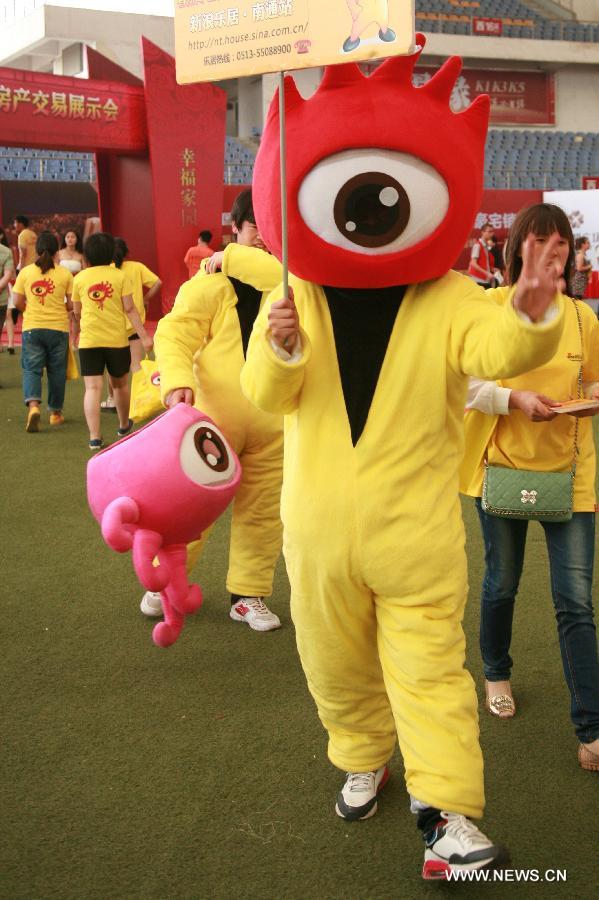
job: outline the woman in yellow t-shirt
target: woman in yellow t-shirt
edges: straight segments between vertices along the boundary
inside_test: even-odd
[[[126,259],[129,250],[124,238],[115,237],[115,243],[114,266],[129,276],[131,282],[133,301],[143,323],[145,323],[147,311],[151,301],[158,293],[162,285],[161,280],[143,263]],[[130,325],[128,336],[131,355],[131,372],[137,372],[141,367],[141,361],[144,355],[143,345],[134,328]],[[108,396],[101,404],[101,408],[107,410],[115,410],[115,403],[111,387],[109,382],[108,389]]]
[[[147,352],[152,349],[153,342],[146,332],[133,300],[131,283],[128,276],[112,266],[114,251],[114,238],[110,234],[99,232],[87,238],[84,245],[84,253],[88,266],[75,277],[73,287],[73,308],[76,331],[80,331],[79,350],[81,369],[85,384],[84,411],[90,434],[89,447],[95,451],[103,446],[100,430],[100,404],[104,371],[108,370],[109,379],[113,389],[119,421],[117,435],[121,437],[129,433],[133,424],[129,417],[130,400],[128,378],[131,359],[128,336],[131,322]]]
[[[27,432],[38,432],[39,426],[43,369],[46,369],[48,380],[48,404],[51,425],[60,425],[65,421],[62,413],[65,392],[68,346],[69,321],[68,312],[71,308],[72,276],[68,271],[59,266],[57,260],[58,240],[51,232],[42,232],[36,240],[37,261],[21,269],[14,286],[13,297],[15,307],[24,312],[22,334],[22,356],[24,402],[28,407],[26,428]]]
[[[555,356],[545,365],[516,377],[498,382],[471,382],[465,426],[466,452],[461,474],[461,491],[475,497],[484,540],[486,568],[481,597],[480,647],[484,666],[488,712],[500,718],[511,718],[516,710],[510,682],[512,663],[510,652],[513,612],[523,566],[528,523],[526,519],[497,517],[483,510],[481,500],[484,462],[506,468],[547,472],[570,471],[576,455],[572,518],[568,521],[543,522],[551,575],[551,587],[564,672],[571,697],[571,717],[580,744],[578,754],[581,767],[599,772],[599,666],[592,597],[596,497],[595,492],[596,455],[590,418],[597,410],[558,415],[555,410],[562,402],[578,396],[580,372],[589,398],[599,398],[599,322],[588,305],[565,298],[565,324]],[[561,208],[547,204],[538,204],[520,212],[510,232],[506,248],[507,283],[514,285],[524,269],[523,254],[540,255],[554,233],[560,235],[549,264],[568,278],[574,259],[574,244],[570,223]],[[486,291],[489,299],[501,304],[511,302],[512,289],[504,287]]]

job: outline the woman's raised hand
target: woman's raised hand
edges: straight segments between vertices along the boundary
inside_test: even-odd
[[[553,233],[537,253],[535,234],[529,234],[522,245],[522,270],[516,286],[516,291],[513,302],[516,309],[528,315],[533,322],[541,319],[559,291],[559,281],[562,275],[562,266],[556,254],[556,250],[561,239],[559,233]]]

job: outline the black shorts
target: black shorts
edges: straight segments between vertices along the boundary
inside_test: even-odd
[[[79,353],[81,372],[82,376],[94,376],[103,375],[105,368],[112,377],[119,378],[127,374],[131,365],[131,357],[130,346],[116,348],[103,347],[85,348],[80,348]]]

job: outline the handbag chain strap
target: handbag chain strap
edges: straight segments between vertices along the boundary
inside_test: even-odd
[[[580,312],[577,300],[571,297],[576,313],[580,339],[581,351],[580,364],[578,376],[577,389],[577,399],[580,400],[583,396],[583,371],[584,349],[582,324]],[[575,418],[574,449],[572,464],[572,475],[574,479],[576,473],[577,459],[579,450],[578,447],[579,421],[578,415]]]

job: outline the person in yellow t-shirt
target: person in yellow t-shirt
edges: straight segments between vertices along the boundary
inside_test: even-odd
[[[100,449],[103,445],[100,429],[100,403],[104,371],[108,370],[109,379],[113,389],[119,421],[117,436],[122,437],[130,432],[133,424],[129,416],[130,401],[128,376],[131,360],[128,336],[130,324],[134,327],[146,351],[152,350],[153,343],[144,327],[133,300],[133,290],[129,277],[112,265],[114,253],[114,238],[110,234],[99,232],[87,238],[84,245],[84,253],[88,266],[75,277],[73,287],[73,308],[76,332],[80,331],[79,350],[81,369],[85,384],[84,411],[90,434],[89,445],[91,450]]]
[[[579,742],[578,759],[582,768],[599,772],[599,664],[592,598],[596,498],[595,491],[596,456],[590,414],[597,414],[597,409],[568,414],[555,413],[560,404],[581,394],[580,373],[589,398],[599,398],[599,323],[590,306],[564,297],[565,325],[555,355],[546,364],[511,379],[471,382],[465,422],[466,451],[461,470],[461,492],[475,497],[485,546],[486,569],[481,596],[480,647],[484,665],[487,711],[503,720],[514,716],[516,708],[510,682],[512,665],[510,653],[514,607],[523,566],[528,520],[494,516],[483,508],[481,499],[484,462],[505,468],[547,472],[570,471],[576,454],[571,520],[542,522],[549,557],[552,595],[565,677],[571,696],[571,717]],[[568,218],[560,208],[549,204],[538,204],[520,212],[510,232],[506,248],[507,282],[512,285],[521,277],[523,244],[529,238],[539,256],[555,232],[561,237],[551,261],[567,278],[573,268],[574,242]],[[509,302],[510,286],[487,291],[488,298],[501,306]]]
[[[26,266],[34,263],[36,256],[36,246],[37,236],[35,232],[29,228],[29,219],[23,215],[17,215],[14,220],[13,225],[18,237],[18,247],[19,257],[16,269],[20,270]]]
[[[68,312],[71,308],[72,276],[68,271],[60,267],[57,262],[58,244],[57,238],[51,232],[42,232],[36,242],[37,260],[21,269],[13,288],[13,300],[16,308],[24,312],[23,322],[21,363],[23,371],[24,402],[28,408],[26,430],[31,433],[39,431],[40,409],[42,393],[42,375],[45,367],[48,379],[48,406],[50,413],[50,424],[54,426],[65,422],[62,413],[65,392],[68,346],[69,321]]]
[[[115,237],[115,245],[114,266],[128,275],[131,281],[133,301],[143,323],[145,323],[147,313],[151,301],[160,291],[162,284],[160,278],[147,267],[144,263],[126,259],[129,249],[124,239],[119,237]],[[131,373],[139,371],[144,354],[143,345],[134,328],[130,326],[128,336],[131,355]],[[116,406],[112,390],[109,382],[107,399],[101,403],[101,408],[105,410],[115,410]]]

